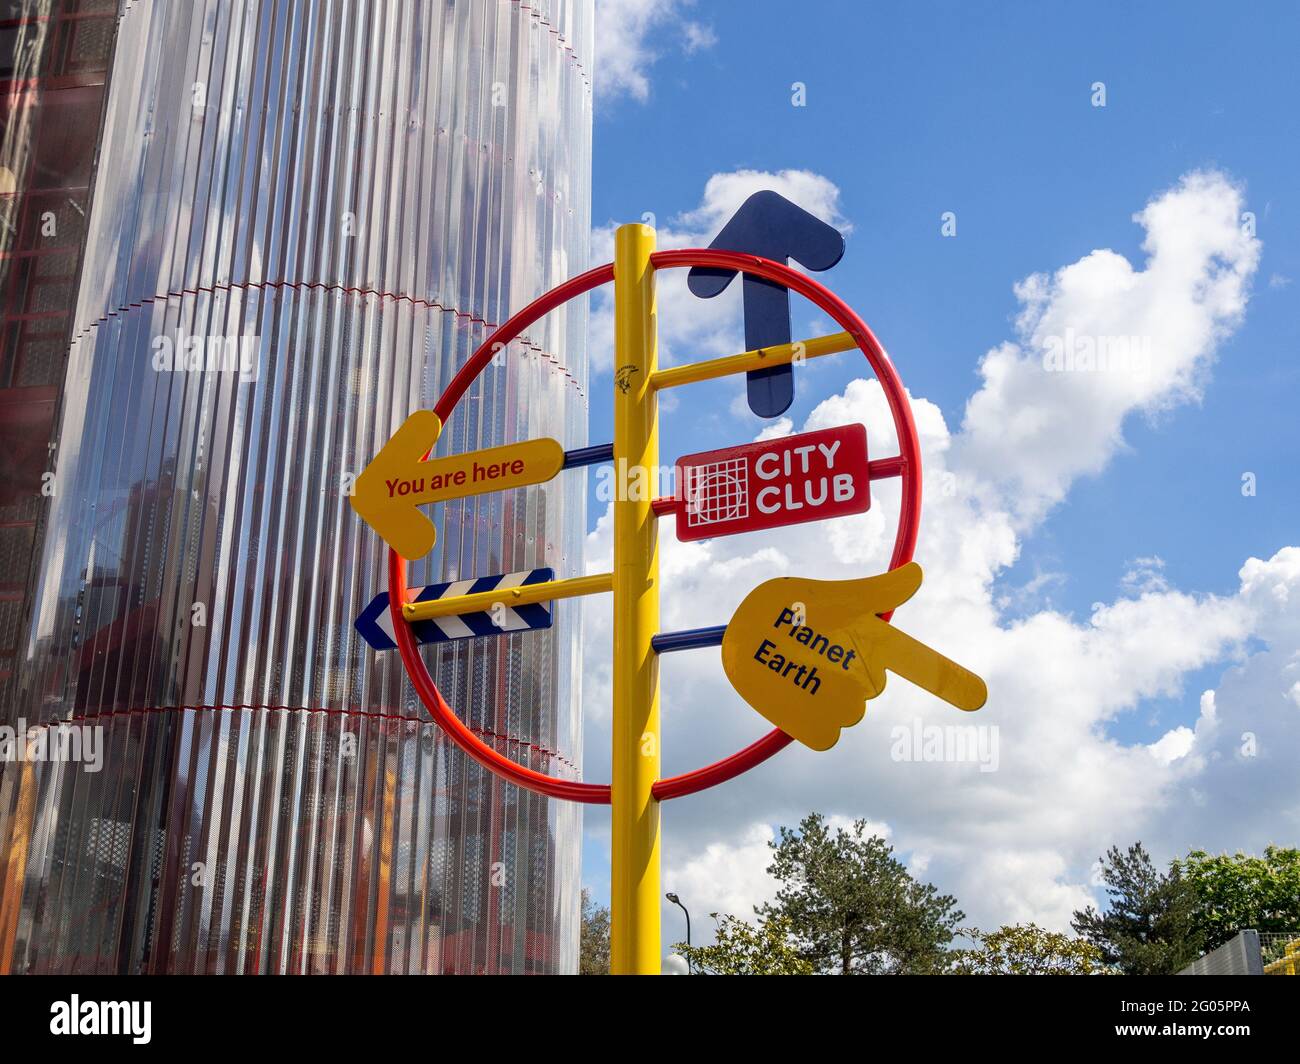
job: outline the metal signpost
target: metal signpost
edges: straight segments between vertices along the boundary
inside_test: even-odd
[[[522,787],[565,800],[612,805],[611,968],[615,974],[655,974],[660,970],[659,803],[726,782],[795,741],[826,750],[883,689],[888,669],[964,710],[979,709],[987,695],[981,679],[888,623],[893,611],[920,588],[921,568],[911,561],[917,537],[921,492],[919,445],[904,388],[886,354],[862,320],[830,291],[779,261],[721,248],[656,251],[654,229],[632,223],[616,230],[615,260],[572,279],[532,303],[493,331],[455,376],[432,411],[414,412],[357,480],[352,505],[389,546],[389,592],[372,600],[356,624],[376,651],[396,648],[425,707],[456,744],[482,765]],[[610,786],[561,779],[524,767],[492,749],[459,720],[430,677],[419,644],[549,626],[558,599],[613,593],[613,754]],[[614,444],[567,452],[554,440],[542,439],[432,460],[429,453],[469,386],[504,346],[562,303],[612,281],[615,287]],[[565,470],[605,461],[632,472],[615,498],[613,572],[557,580],[547,568],[409,589],[405,560],[421,557],[435,544],[435,526],[419,507],[440,501],[543,482]],[[673,515],[679,540],[694,540],[864,512],[870,505],[870,480],[901,477],[901,507],[889,571],[855,581],[776,578],[751,591],[726,626],[660,633],[658,519]],[[870,462],[864,426],[849,425],[688,456],[679,461],[676,494],[658,498],[658,394],[666,389],[740,373],[750,374],[750,401],[769,417],[789,406],[784,374],[797,362],[855,348],[863,352],[887,396],[901,453]],[[662,370],[657,363],[655,274],[679,267],[725,282],[735,275],[807,298],[844,331]],[[777,727],[756,743],[714,764],[668,779],[660,778],[659,654],[720,645],[725,673],[741,697]],[[762,238],[814,269],[838,260],[835,243],[797,214],[764,200],[768,215],[804,227],[802,244],[763,229]]]

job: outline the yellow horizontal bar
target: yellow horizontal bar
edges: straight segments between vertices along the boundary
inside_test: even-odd
[[[650,387],[659,390],[793,362],[797,357],[807,359],[854,349],[857,344],[847,331],[750,351],[735,355],[659,370],[650,376]]]
[[[490,611],[494,604],[503,603],[509,607],[612,591],[612,574],[607,573],[552,581],[447,598],[404,604],[403,611],[405,618],[411,622],[481,611]]]

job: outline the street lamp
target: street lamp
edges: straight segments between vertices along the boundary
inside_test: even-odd
[[[677,894],[669,891],[665,896],[668,901],[682,909],[686,919],[686,944],[689,950],[691,943],[691,929],[689,912],[680,900]],[[690,958],[688,951],[687,960],[688,974],[692,974]]]

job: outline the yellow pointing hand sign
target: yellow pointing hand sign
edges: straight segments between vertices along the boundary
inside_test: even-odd
[[[354,510],[398,553],[408,559],[419,559],[432,548],[437,538],[434,524],[418,507],[442,501],[545,482],[557,474],[564,465],[564,449],[555,439],[543,438],[423,462],[423,457],[437,441],[443,424],[434,412],[422,409],[409,417],[357,479],[351,502]]]
[[[729,680],[747,703],[782,730],[815,750],[829,749],[838,740],[841,729],[857,723],[865,713],[865,701],[882,693],[888,669],[963,710],[977,710],[986,702],[987,689],[982,679],[878,617],[908,600],[921,585],[922,569],[914,562],[881,575],[858,580],[822,581],[800,578],[779,578],[763,583],[746,597],[729,623],[722,644],[722,661]]]

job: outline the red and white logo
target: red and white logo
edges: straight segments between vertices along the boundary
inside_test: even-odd
[[[870,506],[866,429],[862,424],[853,424],[686,456],[677,461],[678,503],[676,529],[679,540],[691,541],[865,512]]]

